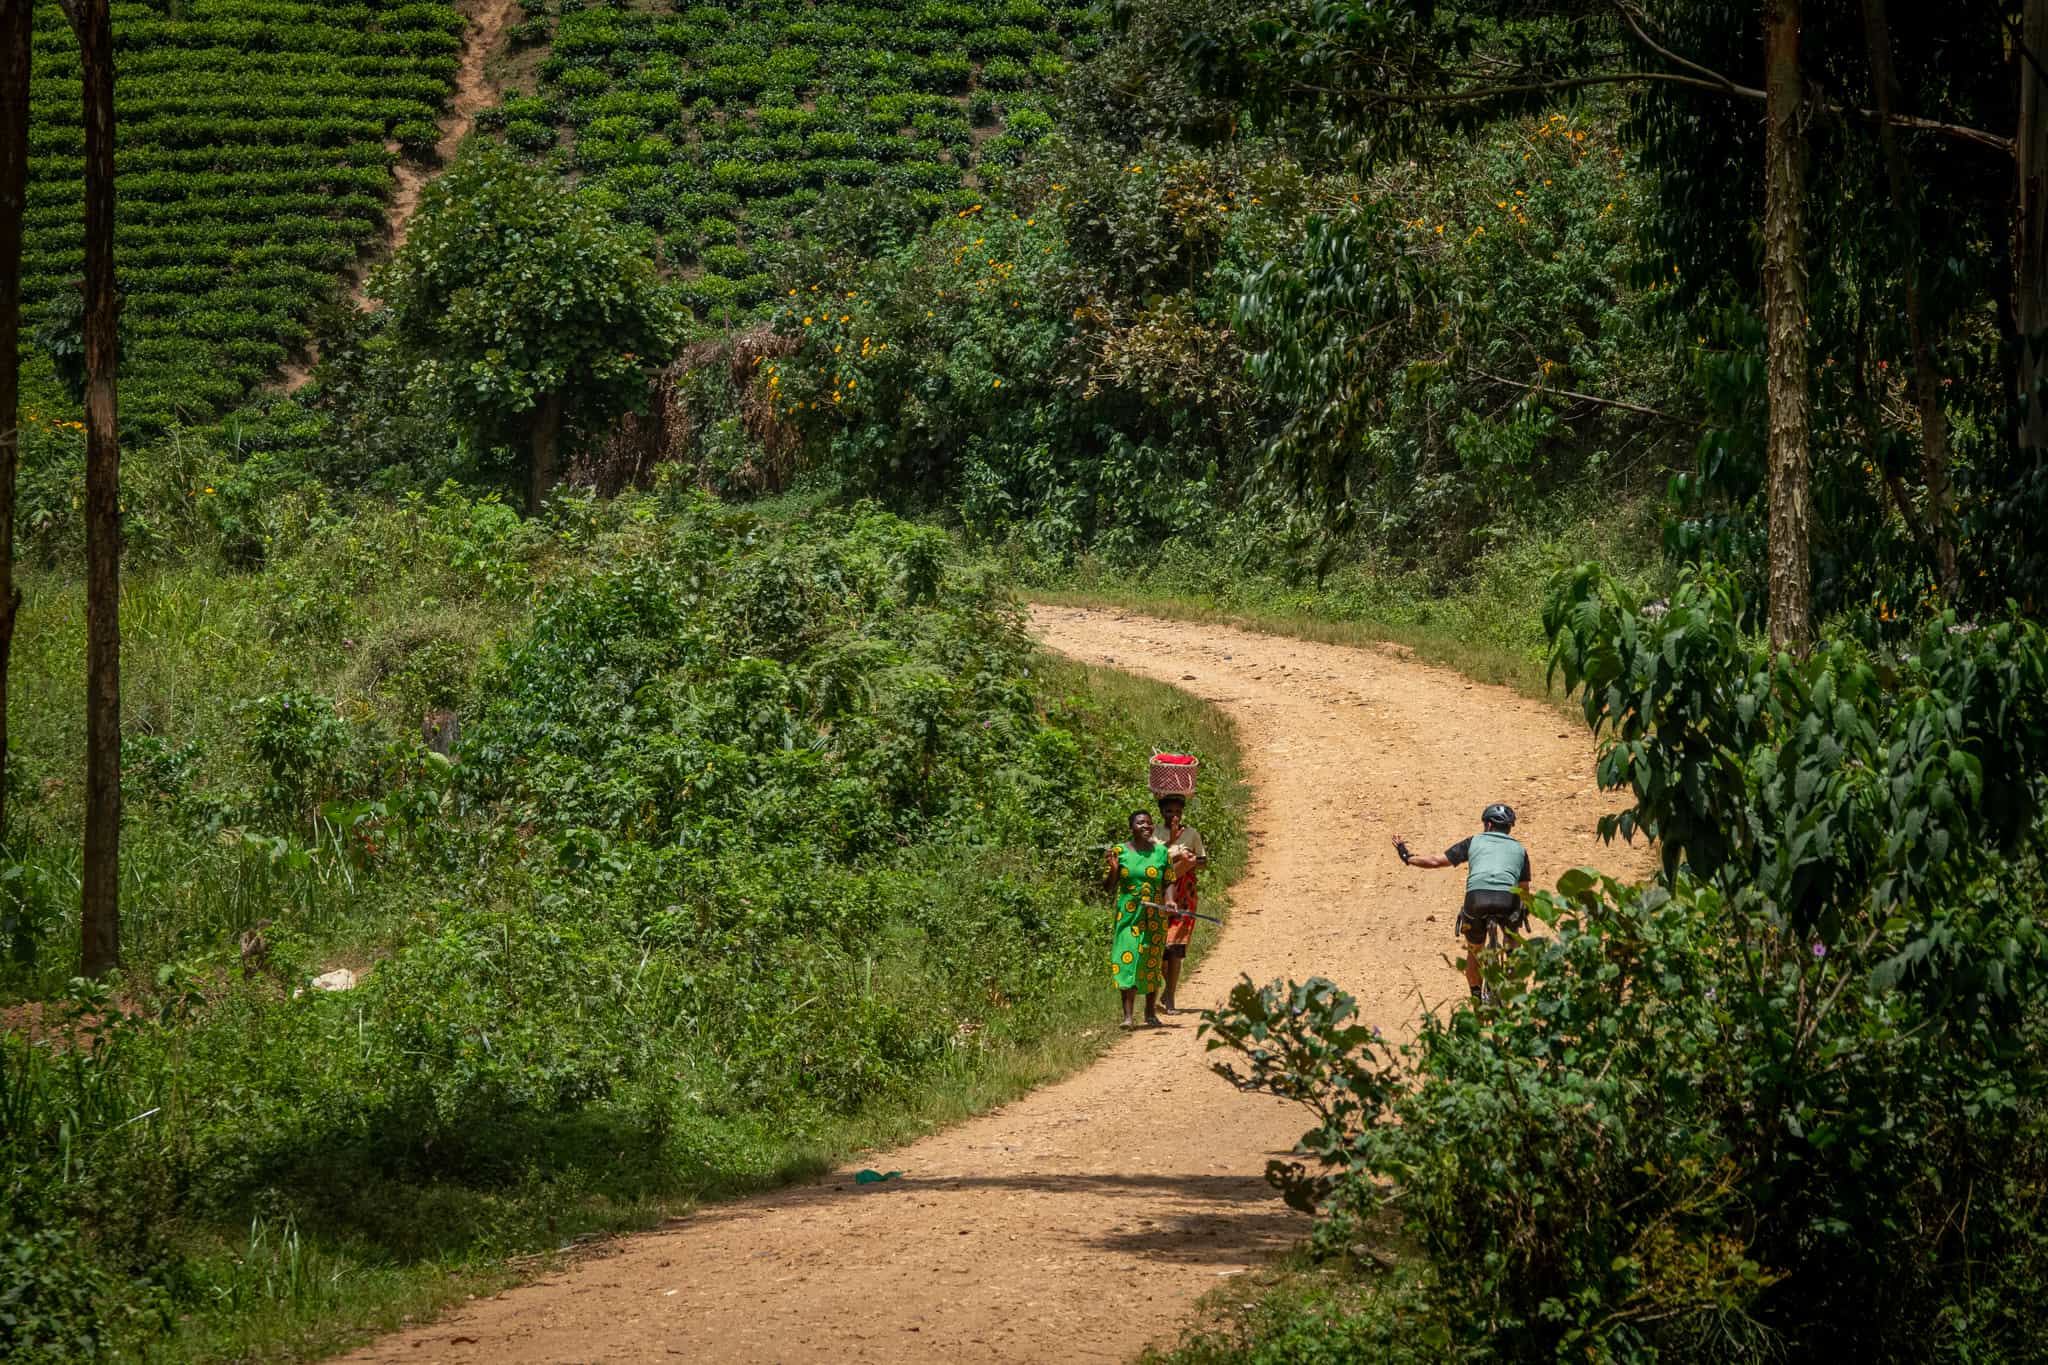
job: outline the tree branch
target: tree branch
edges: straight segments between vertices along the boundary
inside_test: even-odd
[[[1659,419],[1679,425],[1693,425],[1688,419],[1654,408],[1580,392],[1558,389],[1542,385],[1532,385],[1476,369],[1472,372],[1479,378],[1501,386],[1519,389],[1534,394],[1553,394],[1566,398],[1621,410]]]
[[[1726,93],[1739,95],[1760,101],[1766,98],[1764,90],[1739,85],[1727,76],[1683,57],[1659,44],[1649,36],[1629,7],[1617,1],[1615,8],[1639,40],[1652,51],[1673,64],[1690,70],[1718,84]]]
[[[1295,88],[1333,98],[1402,105],[1469,104],[1614,84],[1657,83],[1695,89],[1761,103],[1766,99],[1763,89],[1746,86],[1660,46],[1641,29],[1625,6],[1616,6],[1639,40],[1657,56],[1701,75],[1635,70],[1540,80],[1476,90],[1457,90],[1427,93],[1398,93],[1381,90],[1338,90],[1302,83]],[[1822,112],[1873,125],[1905,128],[1995,150],[2010,157],[2015,151],[2014,139],[1979,129],[1910,115],[1891,113],[1821,98],[1813,101]],[[1466,79],[1476,78],[1476,73],[1463,73]]]

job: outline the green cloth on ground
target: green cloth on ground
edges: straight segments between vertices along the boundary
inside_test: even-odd
[[[1164,893],[1168,856],[1166,845],[1156,842],[1148,853],[1140,853],[1126,845],[1117,845],[1116,854],[1119,871],[1116,915],[1112,951],[1112,974],[1117,988],[1157,992],[1163,981],[1162,954],[1167,934],[1164,912],[1144,906],[1143,901],[1159,902]]]

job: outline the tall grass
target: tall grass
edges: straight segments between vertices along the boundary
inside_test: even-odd
[[[15,687],[22,770],[36,774],[12,810],[7,878],[17,952],[0,975],[0,1002],[36,1001],[0,1044],[0,1243],[10,1248],[2,1285],[91,1323],[106,1350],[166,1360],[309,1358],[535,1269],[586,1239],[647,1227],[694,1204],[803,1177],[993,1106],[1089,1060],[1114,1036],[1115,994],[1101,986],[1105,910],[1090,886],[1104,840],[1144,795],[1142,753],[1157,746],[1202,753],[1206,785],[1195,811],[1215,851],[1217,892],[1242,863],[1246,801],[1233,734],[1221,714],[1174,689],[1025,652],[1004,625],[1009,610],[971,584],[917,606],[887,563],[863,568],[868,632],[939,651],[981,649],[990,697],[1028,696],[1045,788],[945,775],[991,808],[931,816],[849,865],[784,856],[804,826],[758,823],[708,855],[637,842],[645,811],[603,840],[463,780],[431,779],[408,732],[439,679],[405,662],[432,650],[476,701],[479,670],[542,627],[551,581],[574,584],[645,560],[649,500],[512,545],[475,509],[447,510],[438,546],[416,510],[371,511],[251,575],[176,568],[132,576],[127,687],[147,720],[131,729],[123,877],[127,973],[105,988],[68,987],[75,933],[80,616],[75,582],[33,578]],[[254,741],[265,695],[318,695],[354,737],[333,760],[390,805],[370,826],[349,823],[358,795],[306,812],[276,807]],[[817,562],[843,574],[863,536],[915,536],[884,519],[822,534],[799,518],[760,534],[693,507],[676,533],[735,556],[715,583],[763,611]],[[299,994],[310,974],[342,964],[369,970],[366,985],[346,995]],[[542,773],[568,801],[616,775],[600,764]],[[677,732],[728,712],[719,694],[694,684]],[[898,676],[932,690],[929,670],[885,673],[865,705],[893,704]],[[591,637],[628,664],[639,657],[627,622]],[[628,744],[645,728],[605,711],[590,722]],[[821,1070],[842,1079],[838,1099],[802,1090]],[[773,915],[817,916],[816,934],[791,934]],[[395,566],[372,584],[358,570],[365,559]],[[977,818],[999,821],[999,838],[974,838]],[[810,1077],[788,1059],[817,1052]]]

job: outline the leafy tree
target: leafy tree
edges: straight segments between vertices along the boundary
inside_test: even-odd
[[[557,480],[559,443],[564,426],[591,426],[643,405],[653,374],[668,360],[682,332],[683,315],[652,264],[594,207],[552,177],[490,147],[471,149],[428,190],[403,247],[373,281],[372,292],[392,311],[401,342],[418,361],[418,382],[443,387],[458,413],[482,439],[522,438],[529,447],[528,507],[536,512]]]
[[[1712,434],[1692,494],[1709,491],[1743,521],[1774,508],[1787,558],[1773,566],[1775,631],[1785,643],[1806,638],[1811,615],[1841,606],[1839,582],[1924,577],[1975,605],[2030,579],[2027,528],[2048,497],[2031,471],[2044,438],[2010,414],[2033,411],[2046,349],[2027,340],[2048,327],[2047,252],[2029,251],[2048,135],[2030,135],[2022,114],[2043,76],[2020,32],[2042,3],[1988,6],[1964,20],[1932,6],[1889,11],[1880,1],[1752,5],[1695,0],[1526,7],[1481,0],[1365,6],[1281,0],[1242,22],[1191,35],[1186,51],[1208,82],[1319,155],[1373,168],[1425,146],[1432,135],[1590,86],[1624,86],[1632,99],[1631,137],[1655,183],[1645,238],[1674,316],[1766,311],[1753,402],[1739,384],[1740,443],[1769,458],[1724,461],[1732,440]],[[1894,515],[1920,561],[1872,566],[1870,548]],[[1799,590],[1809,544],[1826,568],[1810,607]],[[1808,532],[1797,530],[1808,464],[1821,468]],[[1350,456],[1341,450],[1310,476],[1346,472]],[[1975,567],[1961,562],[1973,519],[1979,534]],[[1687,553],[1716,550],[1692,538]]]
[[[1537,909],[1555,935],[1530,942],[1497,985],[1500,1007],[1427,1018],[1413,1048],[1391,1049],[1329,982],[1237,987],[1209,1025],[1233,1080],[1307,1105],[1316,1124],[1267,1174],[1295,1206],[1322,1214],[1317,1241],[1337,1250],[1391,1201],[1430,1258],[1413,1336],[1507,1360],[1989,1359],[2038,1355],[2048,1072],[2042,1065],[2048,943],[2027,908],[2039,896],[2042,773],[2048,766],[2048,633],[2021,619],[1970,628],[1944,613],[1899,652],[1833,639],[1799,659],[1753,641],[1731,576],[1715,570],[1684,576],[1665,609],[1648,612],[1593,568],[1559,576],[1546,611],[1555,662],[1601,743],[1600,783],[1634,798],[1607,826],[1654,836],[1667,866],[1655,884],[1628,888],[1575,869]]]

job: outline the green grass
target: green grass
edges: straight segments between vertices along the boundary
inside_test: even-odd
[[[1422,1320],[1421,1253],[1399,1231],[1392,1216],[1385,1216],[1355,1244],[1351,1256],[1318,1261],[1301,1249],[1273,1264],[1230,1279],[1204,1297],[1171,1345],[1157,1346],[1141,1354],[1140,1365],[1346,1365],[1369,1361],[1377,1365],[1421,1365],[1444,1358]]]
[[[1031,600],[1048,604],[1126,609],[1177,620],[1217,623],[1284,636],[1352,646],[1397,645],[1421,661],[1563,705],[1546,681],[1547,645],[1540,620],[1546,584],[1558,569],[1588,559],[1601,559],[1638,587],[1648,587],[1658,572],[1644,510],[1625,504],[1598,515],[1588,509],[1548,508],[1547,527],[1516,528],[1454,578],[1397,564],[1366,547],[1321,580],[1244,569],[1218,547],[1175,543],[1135,570],[1086,558],[1070,566],[1005,563]]]
[[[805,1178],[996,1106],[1088,1062],[1116,1036],[1117,1001],[1097,970],[1107,945],[1089,842],[1108,837],[1143,794],[1143,753],[1154,746],[1200,752],[1206,781],[1194,812],[1214,848],[1211,908],[1243,863],[1247,798],[1229,721],[1174,688],[1004,647],[971,582],[922,608],[903,601],[887,563],[863,567],[860,536],[902,534],[888,518],[821,535],[799,512],[766,524],[695,509],[668,530],[645,497],[607,509],[596,524],[514,530],[465,500],[426,510],[362,509],[249,575],[196,566],[134,573],[126,584],[130,741],[195,755],[154,795],[155,771],[132,756],[123,877],[128,968],[116,989],[152,1023],[83,1054],[0,1054],[0,1108],[32,1119],[0,1140],[0,1244],[36,1226],[85,1229],[91,1253],[121,1288],[62,1258],[22,1273],[36,1283],[98,1286],[115,1355],[165,1360],[310,1359],[535,1273],[590,1240],[648,1228],[702,1203]],[[409,779],[374,766],[430,699],[405,663],[431,640],[454,669],[543,630],[547,581],[631,568],[652,542],[703,535],[731,558],[720,590],[799,583],[812,565],[879,581],[867,635],[972,651],[1034,698],[1038,741],[1071,786],[1038,794],[1027,826],[1004,784],[942,774],[970,825],[986,794],[994,836],[964,840],[952,814],[905,848],[816,873],[782,907],[820,915],[816,938],[780,937],[743,908],[790,869],[767,840],[744,860],[649,862],[651,906],[633,879],[654,843],[615,845],[625,870],[570,870],[544,837],[530,866],[522,823],[552,818],[497,797],[416,836],[389,826],[387,853],[360,865],[322,847],[282,864],[237,841],[245,825],[269,839],[291,820],[267,815],[251,733],[265,693],[312,692],[359,731],[347,758],[400,800]],[[81,613],[74,579],[32,575],[15,665],[17,788],[12,867],[37,881],[30,924],[0,923],[15,953],[0,976],[0,1002],[41,999],[53,1014],[75,950]],[[806,1091],[771,1059],[784,1048],[844,1069],[844,1048],[930,1037],[957,1022],[973,1025],[950,1046],[903,1054],[865,1088]],[[704,995],[694,983],[717,965],[657,914],[671,897],[705,918],[738,904],[722,929],[766,963]],[[636,1020],[648,1028],[596,1095],[544,1088]],[[356,994],[289,1000],[292,983],[337,963],[374,969]],[[518,1048],[529,1060],[505,1079],[544,1098],[505,1104],[472,1067]],[[424,1111],[390,1067],[417,1037],[434,1080]],[[236,934],[266,919],[275,977],[240,970]],[[532,703],[501,683],[463,682],[470,707]],[[877,706],[926,674],[902,668],[876,674]],[[737,876],[734,887],[663,885],[680,877]],[[849,945],[831,915],[876,922]],[[745,1018],[795,1016],[754,1040]],[[744,1017],[718,1003],[728,987],[749,993]],[[597,777],[553,778],[571,802]],[[694,681],[695,718],[719,695]],[[971,948],[936,928],[971,925]],[[778,597],[733,597],[758,612]]]
[[[187,1251],[214,1269],[224,1310],[189,1316],[150,1353],[155,1361],[311,1360],[547,1272],[606,1238],[654,1229],[702,1204],[816,1177],[866,1152],[894,1147],[994,1108],[1090,1063],[1116,1039],[1116,997],[1092,972],[1064,983],[1036,1016],[1036,1026],[1012,1035],[992,1026],[992,1044],[924,1082],[913,1095],[868,1108],[796,1137],[766,1123],[752,1129],[730,1163],[740,1172],[690,1188],[632,1198],[562,1178],[536,1179],[507,1191],[441,1190],[430,1216],[475,1233],[472,1249],[404,1264],[380,1263],[356,1248],[283,1226],[213,1228],[188,1234]],[[1204,786],[1190,815],[1202,822],[1213,849],[1204,895],[1204,912],[1229,917],[1229,887],[1245,866],[1245,817],[1249,799],[1234,728],[1221,711],[1177,689],[1108,669],[1083,667],[1047,657],[1039,667],[1072,703],[1122,716],[1133,729],[1202,754]],[[561,1148],[604,1137],[598,1129],[552,1133],[556,1162],[573,1168],[577,1158]],[[1197,934],[1191,960],[1198,963],[1214,936]],[[427,1211],[412,1207],[388,1210],[392,1218],[417,1218]]]

